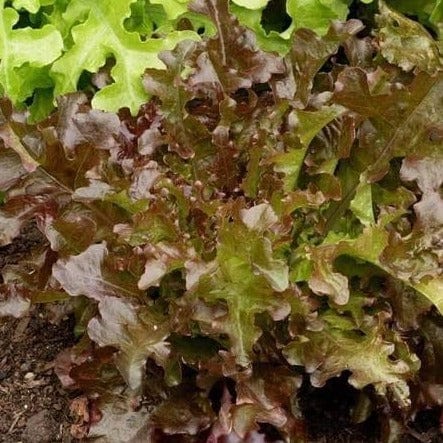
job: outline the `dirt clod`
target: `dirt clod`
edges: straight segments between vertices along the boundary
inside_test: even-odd
[[[24,430],[22,434],[22,441],[25,443],[47,443],[55,441],[58,439],[59,426],[53,417],[50,411],[45,409],[30,417],[27,422]]]

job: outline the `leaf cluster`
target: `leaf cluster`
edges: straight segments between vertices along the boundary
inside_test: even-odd
[[[171,50],[138,61],[136,70],[144,70],[142,86],[151,98],[134,117],[125,108],[116,113],[94,109],[84,92],[60,96],[56,113],[34,125],[5,98],[0,103],[0,190],[5,194],[0,212],[1,245],[9,244],[32,219],[48,241],[24,263],[4,267],[0,298],[0,315],[22,316],[32,303],[64,303],[76,314],[79,343],[59,356],[56,370],[65,387],[87,393],[92,418],[77,426],[78,434],[116,442],[123,431],[129,441],[164,441],[172,435],[181,435],[185,441],[257,438],[271,428],[285,441],[302,441],[306,436],[296,397],[304,376],[317,388],[346,371],[349,383],[369,396],[374,408],[382,404],[407,420],[420,408],[439,404],[443,297],[442,257],[443,79],[439,46],[424,27],[381,2],[374,36],[361,36],[361,21],[333,22],[321,36],[306,28],[295,30],[289,39],[289,50],[285,56],[259,50],[255,33],[243,27],[224,0],[195,0],[186,14],[211,24],[215,34],[202,40],[166,40]],[[70,2],[61,20],[75,22],[72,46],[51,68],[66,80],[72,73],[63,62],[93,37],[88,22],[108,13],[116,32],[126,32],[121,21],[132,2],[122,2],[119,14],[98,0],[92,7],[79,0]],[[115,76],[143,43],[120,47],[116,36],[102,35],[99,41],[116,53]],[[172,17],[185,3],[163,2],[164,12]],[[117,81],[96,94],[94,100],[106,100],[106,92],[124,85]],[[240,7],[265,6],[266,2],[236,2]],[[162,43],[145,40],[158,53]],[[147,24],[133,20],[130,26],[138,30]],[[134,85],[120,93],[129,98]]]
[[[114,2],[107,1],[65,0],[1,0],[0,7],[0,88],[12,101],[15,106],[29,109],[32,120],[36,122],[44,118],[55,108],[57,96],[83,90],[92,100],[92,106],[97,109],[113,112],[126,106],[134,116],[149,96],[142,86],[141,78],[145,68],[166,68],[157,55],[164,50],[170,50],[180,41],[191,39],[197,41],[202,37],[213,36],[217,26],[204,15],[189,11],[190,0],[126,0]],[[320,35],[326,35],[331,20],[345,20],[353,11],[352,0],[232,0],[229,5],[231,13],[246,27],[253,31],[261,49],[285,55],[290,51],[294,33],[301,28],[308,28]],[[418,17],[421,23],[440,36],[443,6],[441,0],[428,0],[417,7],[416,2],[407,0],[392,0],[388,2],[402,13]],[[357,7],[362,9],[357,15],[373,16],[376,9],[372,0],[360,0]],[[371,17],[366,21],[372,26]],[[413,50],[421,51],[416,45]]]

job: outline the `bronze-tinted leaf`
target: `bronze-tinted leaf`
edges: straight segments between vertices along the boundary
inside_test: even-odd
[[[28,289],[18,284],[4,284],[0,285],[0,317],[4,317],[11,316],[17,318],[22,317],[28,313],[31,303],[29,298],[30,292]]]
[[[143,380],[144,366],[148,357],[152,356],[158,363],[164,365],[169,353],[168,344],[164,341],[169,334],[169,324],[162,318],[158,318],[148,310],[138,308],[129,302],[113,297],[106,297],[101,300],[99,304],[100,318],[95,317],[88,324],[88,335],[101,346],[112,346],[119,349],[115,362],[125,380],[132,389],[136,390],[140,389]]]
[[[106,267],[104,262],[108,254],[108,250],[105,243],[92,245],[86,250],[78,255],[60,259],[53,265],[53,275],[62,286],[68,294],[73,296],[84,295],[95,300],[100,301],[110,296],[117,297],[137,297],[138,293],[134,286],[130,281],[126,282],[122,279],[119,279],[119,275]]]

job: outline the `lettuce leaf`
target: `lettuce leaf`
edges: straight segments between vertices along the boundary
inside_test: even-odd
[[[51,74],[56,83],[55,96],[76,90],[78,81],[83,70],[91,72],[97,72],[99,68],[105,64],[107,57],[114,56],[115,64],[111,71],[113,83],[100,90],[94,97],[94,104],[97,108],[109,111],[117,111],[123,102],[129,108],[132,113],[136,113],[147,97],[141,85],[140,78],[146,68],[162,67],[162,65],[157,56],[160,51],[173,48],[179,40],[187,38],[198,38],[194,32],[170,32],[165,38],[141,41],[138,36],[125,30],[123,24],[124,19],[129,15],[132,1],[124,1],[112,6],[107,2],[96,2],[92,4],[79,0],[70,2],[65,13],[69,20],[73,42],[72,46],[52,65]]]

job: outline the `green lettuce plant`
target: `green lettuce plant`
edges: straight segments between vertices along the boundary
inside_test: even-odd
[[[200,39],[194,29],[177,30],[178,16],[185,14],[186,5],[181,2],[154,2],[129,0],[116,2],[91,2],[80,0],[67,1],[56,0],[51,1],[15,1],[11,6],[1,2],[1,22],[3,47],[0,51],[0,83],[7,96],[17,105],[32,99],[31,114],[34,120],[45,117],[53,107],[55,98],[65,93],[77,91],[83,73],[98,73],[111,58],[113,66],[109,69],[108,78],[102,82],[96,82],[93,100],[94,108],[116,112],[120,107],[128,107],[134,115],[148,96],[142,87],[141,77],[146,67],[159,68],[163,66],[158,57],[159,52],[172,48],[182,39]],[[15,29],[20,11],[25,18],[24,24]]]
[[[200,35],[213,35],[216,27],[202,15],[188,12],[189,0],[127,0],[116,2],[103,1],[93,2],[82,0],[17,0],[10,2],[3,0],[0,5],[1,14],[0,23],[3,44],[0,50],[0,86],[17,107],[29,106],[32,121],[37,121],[47,116],[54,108],[56,98],[66,93],[82,90],[91,94],[93,107],[102,110],[115,112],[122,107],[128,107],[134,116],[141,105],[149,98],[142,86],[141,77],[145,68],[165,68],[158,56],[161,51],[171,49],[180,41],[187,39],[199,40]],[[230,5],[231,11],[242,24],[253,30],[259,46],[263,49],[285,55],[291,48],[291,37],[297,29],[308,28],[321,35],[326,35],[331,20],[345,20],[349,13],[350,0],[290,0],[279,2],[262,0],[258,1],[233,0]],[[421,21],[439,31],[443,5],[440,1],[430,0],[417,9],[416,3],[403,0],[391,3],[403,13],[420,16]],[[265,24],[270,14],[274,23]],[[373,2],[365,0],[363,4]]]

